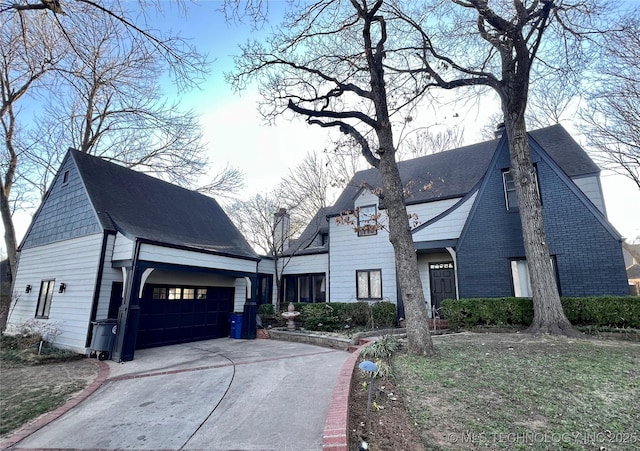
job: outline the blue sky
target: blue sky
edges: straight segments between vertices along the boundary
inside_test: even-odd
[[[171,3],[167,1],[164,16],[154,20],[158,28],[177,30],[185,38],[190,39],[200,52],[207,53],[212,61],[210,74],[200,88],[181,94],[170,83],[165,84],[167,95],[175,97],[183,109],[193,109],[201,114],[208,154],[215,168],[221,168],[228,163],[243,170],[247,177],[247,186],[242,197],[248,197],[258,192],[267,191],[276,184],[310,151],[320,152],[330,146],[328,130],[308,126],[300,120],[281,120],[274,126],[266,126],[258,116],[257,109],[258,94],[255,88],[237,95],[224,80],[224,73],[233,69],[232,55],[239,53],[238,46],[250,38],[265,36],[276,23],[267,24],[264,29],[256,31],[247,25],[226,23],[222,14],[218,10],[223,2],[216,0],[205,0],[196,4],[188,3],[189,13],[187,18],[179,17]],[[602,182],[609,219],[622,235],[631,239],[640,236],[640,192],[633,183],[620,176],[602,173]],[[467,130],[466,144],[480,141],[480,128],[485,125],[482,121],[491,115],[486,111],[492,108],[497,109],[497,105],[489,105],[485,102],[480,106],[469,108],[466,114],[460,116],[459,121]],[[21,215],[15,218],[19,240],[29,224],[28,215]],[[280,14],[286,2],[271,0],[271,11]],[[580,143],[584,140],[567,124],[563,124]],[[439,112],[439,116],[452,116],[446,112]]]
[[[187,38],[191,38],[199,51],[207,53],[213,61],[210,76],[200,89],[182,95],[180,99],[185,108],[194,108],[201,113],[210,155],[216,166],[230,163],[247,173],[247,196],[271,188],[310,151],[321,151],[330,145],[327,131],[318,127],[311,127],[298,120],[291,121],[282,120],[275,126],[270,127],[263,124],[257,113],[258,94],[254,88],[240,94],[233,93],[231,88],[224,80],[224,73],[233,68],[232,55],[239,53],[238,46],[250,38],[259,38],[267,35],[271,27],[277,25],[277,21],[273,21],[261,30],[255,31],[247,25],[226,23],[218,9],[222,2],[214,0],[190,6],[189,16],[185,19],[168,21],[165,16],[164,22]],[[633,183],[623,177],[603,172],[602,182],[609,218],[623,236],[633,239],[640,236],[640,192]],[[482,119],[488,117],[485,104],[480,108],[470,108],[460,121],[468,132],[467,144],[480,141],[480,129],[483,124]],[[271,11],[280,14],[286,2],[282,1],[271,1]],[[584,142],[570,123],[562,123],[579,142]]]

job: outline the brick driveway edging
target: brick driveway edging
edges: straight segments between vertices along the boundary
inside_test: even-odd
[[[322,442],[322,447],[323,451],[348,451],[349,434],[348,431],[349,407],[349,398],[352,378],[355,365],[360,355],[361,350],[371,342],[367,342],[358,347],[345,362],[340,372],[335,386],[332,395],[323,433]]]

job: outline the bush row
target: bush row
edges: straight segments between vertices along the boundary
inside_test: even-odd
[[[442,305],[443,313],[450,327],[455,329],[472,327],[478,325],[516,325],[529,326],[533,319],[533,306],[531,298],[474,298],[476,299],[443,300]],[[609,296],[600,296],[596,297],[563,297],[561,300],[565,314],[572,324],[578,326],[602,326],[640,328],[640,297],[629,296],[625,297]]]
[[[376,302],[372,304],[365,302],[356,302],[348,303],[332,302],[330,303],[294,303],[294,309],[301,313],[296,321],[302,322],[305,329],[323,331],[338,331],[353,327],[372,328],[387,328],[396,326],[396,305],[389,302]],[[285,304],[282,309],[287,309],[289,304]]]

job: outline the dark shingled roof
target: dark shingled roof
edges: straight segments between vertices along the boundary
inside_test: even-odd
[[[494,139],[488,141],[400,162],[398,164],[401,177],[408,192],[407,205],[464,196],[482,179],[501,139]],[[569,177],[576,177],[597,174],[600,170],[582,148],[560,124],[528,132],[530,137],[541,146]],[[329,216],[353,210],[355,198],[362,188],[374,189],[382,186],[381,178],[378,169],[372,168],[356,173],[333,206],[327,209],[324,214]],[[300,239],[305,238],[310,242],[318,228],[317,219],[305,230]]]
[[[152,241],[207,250],[242,257],[259,258],[216,201],[212,198],[81,152],[71,149],[69,151],[75,162],[103,228],[110,231],[119,231],[129,237],[136,237]]]

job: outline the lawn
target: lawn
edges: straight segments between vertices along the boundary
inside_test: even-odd
[[[587,339],[581,340],[550,337],[538,338],[522,334],[484,334],[464,333],[434,338],[440,356],[430,359],[399,355],[394,359],[394,373],[410,416],[421,435],[424,446],[431,450],[466,449],[544,450],[553,449],[578,450],[640,450],[640,344],[620,341]]]
[[[97,375],[97,366],[87,359],[81,359],[76,354],[47,347],[39,354],[34,346],[26,346],[14,337],[0,336],[0,436],[5,436],[31,420],[62,405],[74,395],[93,381]]]

